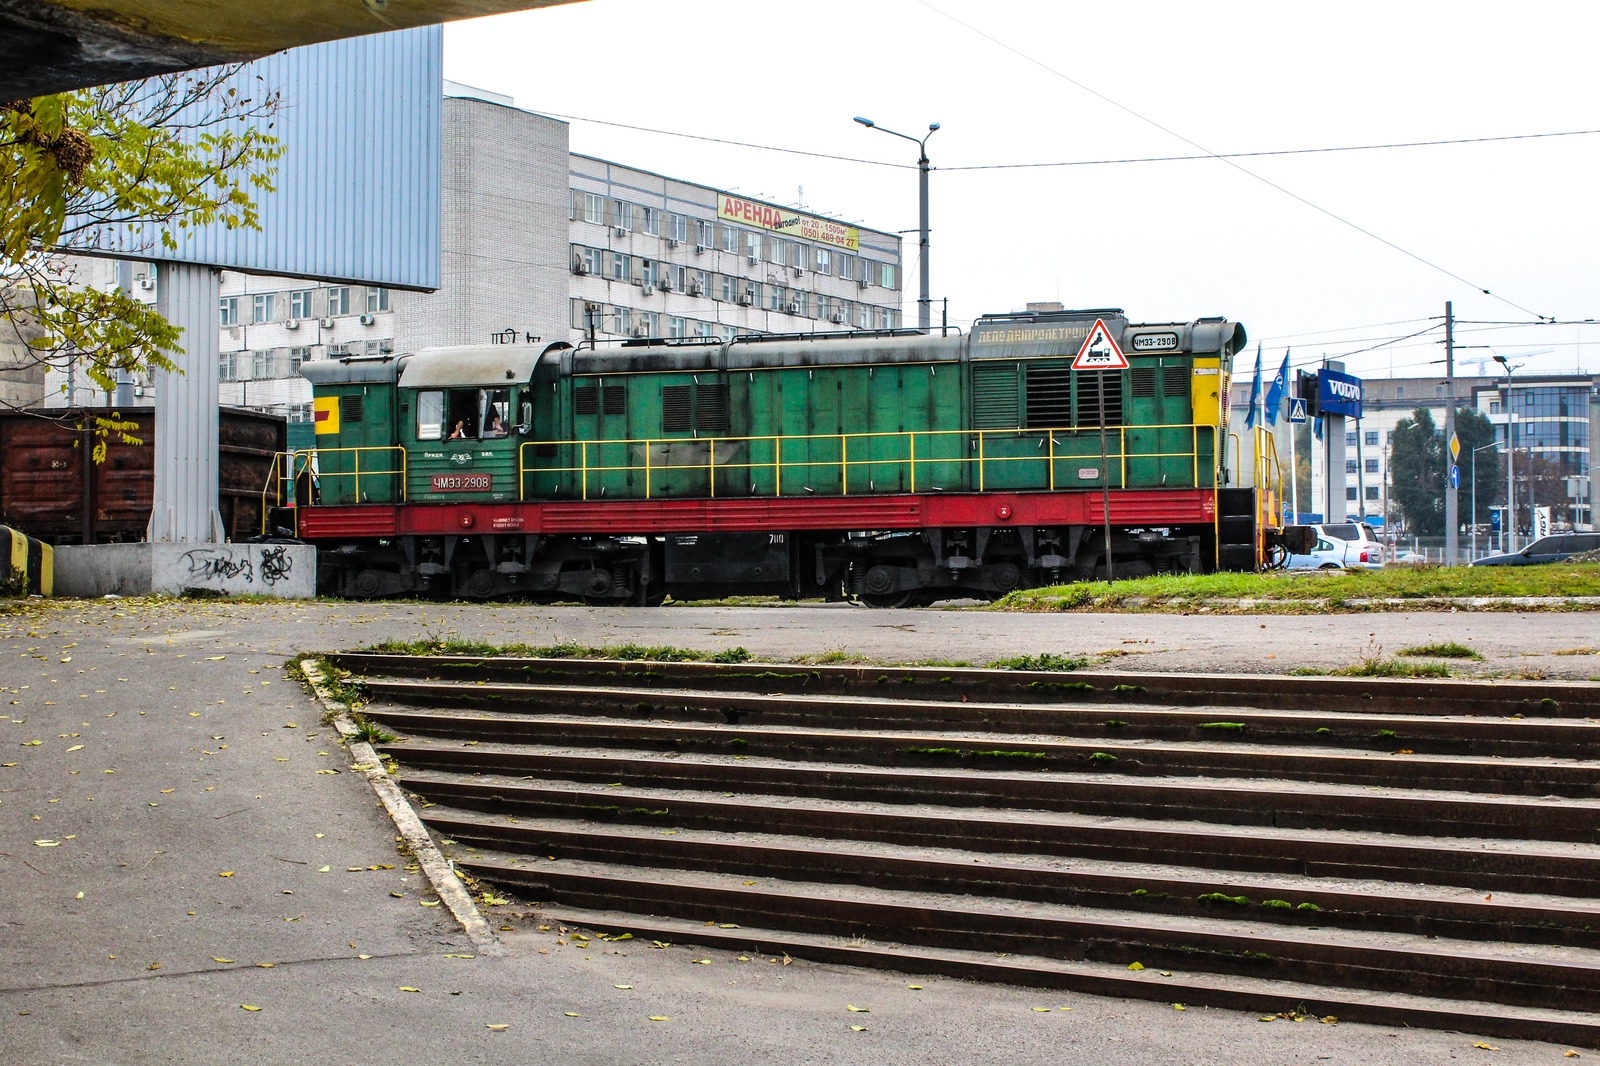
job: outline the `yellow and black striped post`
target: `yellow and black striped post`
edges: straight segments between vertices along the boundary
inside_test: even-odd
[[[0,574],[0,595],[34,595],[51,596],[53,591],[53,547],[9,527],[0,525],[0,559],[4,565],[4,572]]]

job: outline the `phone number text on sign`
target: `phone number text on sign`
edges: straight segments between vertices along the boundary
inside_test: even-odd
[[[488,491],[491,487],[491,476],[487,474],[433,474],[431,480],[432,490],[436,492]]]

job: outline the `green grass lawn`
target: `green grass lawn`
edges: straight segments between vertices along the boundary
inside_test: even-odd
[[[1019,611],[1116,610],[1158,610],[1191,609],[1203,605],[1217,609],[1232,609],[1226,601],[1250,600],[1267,604],[1269,610],[1320,610],[1329,608],[1392,609],[1388,604],[1367,605],[1356,601],[1397,599],[1421,601],[1468,597],[1600,597],[1600,563],[1505,567],[1399,567],[1376,571],[1322,571],[1161,576],[1125,581],[1084,583],[1015,592],[998,601],[994,609]]]

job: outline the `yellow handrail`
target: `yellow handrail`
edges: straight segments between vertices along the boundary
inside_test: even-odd
[[[397,502],[405,502],[409,494],[406,483],[407,455],[405,447],[392,445],[338,448],[311,448],[288,453],[291,458],[290,481],[296,480],[303,472],[318,480],[353,478],[353,496],[355,501],[362,501],[361,478],[398,477]],[[397,467],[381,469],[362,469],[362,460],[365,453],[391,452],[398,456]],[[319,457],[349,454],[352,460],[352,470],[327,470]]]
[[[886,466],[905,471],[912,491],[916,491],[919,464],[934,473],[955,463],[971,470],[978,491],[986,491],[997,472],[1045,464],[1038,481],[1055,491],[1057,462],[1099,458],[1098,427],[1062,427],[1047,429],[963,430],[693,438],[628,438],[609,440],[524,441],[518,451],[519,491],[529,497],[528,478],[540,475],[576,475],[579,499],[588,500],[595,482],[609,474],[644,472],[644,499],[657,498],[660,480],[668,472],[705,471],[709,496],[726,490],[727,478],[733,471],[772,471],[775,496],[783,493],[783,471],[826,469],[837,475],[840,495],[851,495],[849,478],[852,468]],[[1106,459],[1117,464],[1120,485],[1128,485],[1130,462],[1143,459],[1185,459],[1191,470],[1190,487],[1210,488],[1209,479],[1202,485],[1202,460],[1213,468],[1217,457],[1200,455],[1201,428],[1216,432],[1215,427],[1183,424],[1117,427],[1113,453]],[[1172,429],[1186,430],[1187,446],[1134,450],[1128,436]],[[839,458],[784,460],[785,450],[804,442],[835,442]],[[900,453],[887,458],[851,458],[852,445],[875,440],[898,441]],[[1045,454],[994,455],[993,442],[1038,440],[1043,435]],[[735,461],[737,446],[770,445],[771,459]],[[954,442],[951,455],[942,457],[932,454],[939,438]],[[622,461],[608,461],[597,451],[608,446],[622,449]],[[1081,443],[1082,454],[1062,454],[1062,440]],[[558,461],[564,449],[569,456],[576,448],[576,460]],[[660,447],[665,461],[656,464],[652,452]],[[927,438],[927,445],[919,455],[917,437]],[[540,459],[537,449],[555,453]]]

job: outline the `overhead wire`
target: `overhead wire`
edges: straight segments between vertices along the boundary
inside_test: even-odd
[[[1016,47],[941,9],[928,0],[916,0],[920,5],[982,38],[1139,120],[1299,202],[1423,265],[1541,321],[1550,318],[1497,293],[1374,232],[1245,167],[1227,156],[1221,155],[1188,137],[1082,83]]]

